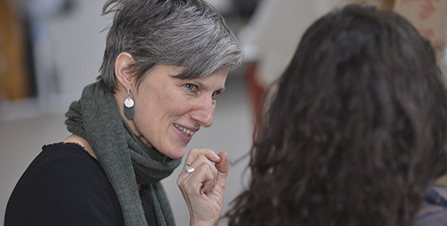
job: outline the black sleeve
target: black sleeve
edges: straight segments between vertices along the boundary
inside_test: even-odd
[[[79,150],[80,147],[70,146],[71,147],[64,146],[63,151],[53,147],[43,151],[33,162],[28,168],[16,186],[9,200],[5,216],[5,226],[16,226],[43,225],[47,226],[56,225],[62,225],[66,226],[77,225],[123,225],[123,219],[120,207],[117,198],[99,165],[96,161],[83,150]]]

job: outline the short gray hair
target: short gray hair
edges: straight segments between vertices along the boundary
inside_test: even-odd
[[[115,93],[116,85],[116,78],[114,68],[116,57],[122,52],[127,52],[131,54],[134,60],[129,68],[135,75],[139,84],[142,80],[156,65],[166,64],[186,67],[177,77],[183,79],[190,79],[206,76],[219,69],[227,66],[234,68],[240,65],[242,60],[242,50],[235,36],[227,26],[224,19],[216,9],[204,0],[108,0],[103,7],[103,14],[115,13],[113,23],[108,31],[103,61],[98,79],[102,79],[111,91]]]

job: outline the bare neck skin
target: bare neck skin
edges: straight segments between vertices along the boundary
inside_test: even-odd
[[[75,143],[83,147],[90,155],[96,159],[97,159],[97,157],[89,143],[83,138],[77,135],[73,134],[63,140],[61,141],[64,143]]]

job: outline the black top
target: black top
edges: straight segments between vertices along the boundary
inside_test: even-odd
[[[42,147],[43,151],[36,157],[21,177],[13,191],[7,205],[4,226],[55,225],[73,226],[84,225],[125,225],[120,204],[114,191],[98,161],[91,156],[79,145],[72,143],[59,143]],[[149,225],[157,225],[152,205],[152,200],[149,191],[145,190],[139,193],[147,221]]]

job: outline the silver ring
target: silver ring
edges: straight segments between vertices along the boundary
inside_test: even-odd
[[[184,170],[188,173],[192,173],[195,169],[189,165],[187,163],[184,168]]]

